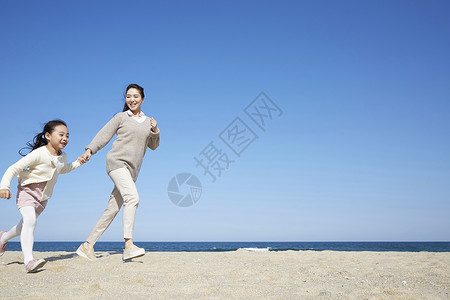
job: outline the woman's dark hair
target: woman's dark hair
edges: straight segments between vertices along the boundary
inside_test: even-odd
[[[124,102],[123,112],[127,111],[129,109],[126,102],[126,94],[129,89],[134,88],[138,90],[142,98],[144,99],[144,88],[140,86],[137,84],[129,84],[126,89],[124,94],[125,104]]]
[[[30,152],[40,147],[48,144],[48,143],[45,137],[45,133],[50,133],[50,134],[54,131],[56,126],[61,125],[67,126],[65,122],[57,119],[58,120],[54,120],[47,122],[44,126],[43,131],[35,136],[32,141],[33,142],[27,142],[27,147],[23,147],[18,151],[20,155],[24,156],[27,154],[21,154],[22,150],[27,149],[31,149]]]

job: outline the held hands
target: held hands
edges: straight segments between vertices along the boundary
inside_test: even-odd
[[[157,131],[158,133],[157,122],[153,117],[151,118],[150,118],[151,130],[156,133]]]
[[[7,189],[0,189],[0,198],[10,199],[11,198],[11,194],[9,190]]]
[[[89,162],[89,160],[92,155],[92,153],[90,149],[87,149],[84,154],[80,155],[82,156],[79,156],[77,160],[82,164],[86,163],[88,160]]]

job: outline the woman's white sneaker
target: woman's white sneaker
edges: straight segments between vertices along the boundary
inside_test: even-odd
[[[124,248],[122,260],[129,260],[135,258],[140,257],[145,255],[145,249],[137,247],[138,246],[134,245],[130,247],[126,249],[125,250]]]
[[[89,249],[86,247],[85,246],[83,242],[78,248],[76,252],[76,254],[82,257],[91,261],[95,260],[96,258],[94,253],[94,249],[93,248]]]

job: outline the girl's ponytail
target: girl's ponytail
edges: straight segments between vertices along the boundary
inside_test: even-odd
[[[27,146],[20,149],[18,152],[21,156],[25,156],[27,155],[22,153],[22,150],[26,149],[30,149],[30,152],[42,146],[44,146],[48,144],[45,134],[47,132],[51,134],[54,130],[56,126],[61,125],[67,126],[65,122],[61,120],[53,120],[46,123],[42,132],[38,134],[33,138],[32,142],[27,142],[26,144]]]

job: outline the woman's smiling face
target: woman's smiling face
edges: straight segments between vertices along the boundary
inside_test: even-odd
[[[134,88],[130,88],[126,93],[126,103],[128,107],[132,112],[133,114],[137,114],[140,113],[141,109],[140,107],[144,100],[138,90]]]

